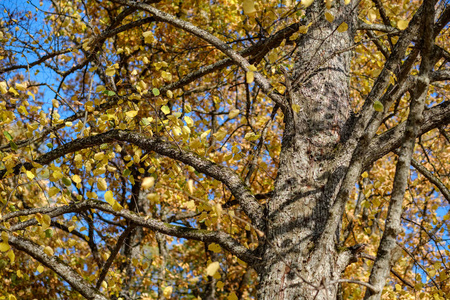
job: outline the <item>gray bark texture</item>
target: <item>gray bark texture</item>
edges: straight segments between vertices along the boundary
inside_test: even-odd
[[[349,79],[351,52],[347,50],[353,46],[353,35],[355,31],[355,7],[336,2],[330,11],[335,17],[335,22],[329,23],[321,12],[325,9],[325,4],[317,0],[308,10],[312,24],[307,34],[300,37],[298,51],[295,55],[295,65],[292,76],[287,77],[288,103],[300,106],[300,111],[285,110],[285,127],[279,168],[272,199],[268,203],[265,211],[267,240],[261,250],[264,264],[258,270],[261,275],[259,294],[260,299],[336,299],[337,286],[336,282],[347,264],[333,243],[319,245],[319,238],[322,234],[334,200],[349,157],[344,160],[337,160],[335,149],[348,128],[345,127],[351,113],[349,98]],[[344,21],[350,28],[342,33],[335,30]]]

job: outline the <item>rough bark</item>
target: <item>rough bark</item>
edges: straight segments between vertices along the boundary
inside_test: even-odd
[[[336,299],[337,284],[332,282],[338,280],[349,259],[339,255],[335,246],[317,247],[316,243],[324,228],[332,202],[336,195],[338,181],[334,180],[335,174],[343,171],[340,164],[335,162],[335,149],[345,129],[345,124],[350,116],[349,93],[349,74],[351,53],[347,50],[353,45],[354,21],[352,11],[356,7],[336,1],[331,11],[335,17],[335,21],[331,23],[325,20],[323,14],[325,4],[317,0],[308,11],[312,23],[307,35],[302,36],[299,41],[299,50],[295,57],[295,66],[292,79],[287,78],[287,91],[289,104],[301,107],[298,113],[293,110],[285,111],[285,126],[280,163],[273,196],[266,209],[267,225],[265,246],[262,250],[264,264],[257,269],[261,277],[259,292],[259,299]],[[349,30],[341,33],[335,30],[343,21],[349,25]]]

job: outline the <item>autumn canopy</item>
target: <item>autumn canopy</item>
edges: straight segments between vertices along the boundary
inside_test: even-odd
[[[450,104],[450,5],[448,0],[301,0],[227,0],[207,1],[185,0],[72,0],[21,0],[0,2],[0,299],[264,299],[303,300],[356,299],[450,299]]]

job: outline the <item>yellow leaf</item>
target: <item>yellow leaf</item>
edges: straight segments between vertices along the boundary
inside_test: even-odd
[[[107,189],[107,183],[105,179],[103,178],[98,178],[97,183],[97,185],[98,189],[103,191]]]
[[[309,7],[314,1],[315,0],[302,0],[301,3],[305,8]]]
[[[221,130],[220,130],[214,134],[214,137],[218,140],[216,141],[221,141],[227,136],[227,132],[221,128]]]
[[[195,202],[194,200],[189,200],[191,201],[186,202],[186,208],[190,210],[195,210],[196,207]]]
[[[35,99],[35,95],[30,91],[28,91],[27,94],[28,95],[32,97],[34,101]]]
[[[53,256],[54,252],[52,248],[50,246],[46,246],[44,249],[44,253],[45,253],[49,256]]]
[[[52,175],[53,175],[53,177],[57,180],[61,179],[63,177],[63,173],[62,175],[61,171],[57,170],[55,171],[54,171]]]
[[[246,72],[246,82],[249,84],[253,82],[254,80],[254,72],[250,71]]]
[[[346,5],[350,4],[351,0],[344,0],[345,5]]]
[[[113,192],[111,191],[107,191],[106,193],[105,191],[104,197],[106,202],[108,202],[112,207],[115,201],[116,203],[116,201],[113,197]]]
[[[143,32],[144,40],[145,38],[145,43],[150,43],[150,44],[154,42],[154,37],[152,32],[150,31],[145,31],[147,32]]]
[[[51,187],[48,192],[49,197],[53,197],[55,195],[60,191],[59,188],[55,187]]]
[[[115,211],[119,211],[123,209],[123,208],[116,200],[112,206]]]
[[[209,134],[211,130],[210,129],[206,131],[201,134],[201,137],[200,135],[201,140],[205,140],[206,138]]]
[[[40,224],[41,222],[42,228],[44,231],[50,227],[51,223],[51,217],[48,215],[44,214],[43,216],[42,214],[42,218]]]
[[[17,277],[22,278],[23,278],[23,274],[22,274],[21,270],[18,270],[16,271]]]
[[[361,175],[363,178],[367,178],[368,177],[368,173],[367,172],[363,172],[365,173],[361,173],[363,174]]]
[[[163,291],[163,293],[164,297],[169,298],[171,296],[173,289],[173,287],[169,286],[170,287],[165,287]]]
[[[138,111],[129,111],[125,113],[127,117],[132,118],[133,118],[137,115]]]
[[[155,182],[155,178],[150,176],[151,177],[147,177],[143,179],[141,185],[143,189],[148,189],[154,186]]]
[[[224,283],[222,281],[218,281],[216,285],[217,288],[220,289],[224,287]]]
[[[292,104],[292,108],[295,113],[301,112],[300,111],[300,106],[297,104]]]
[[[300,26],[298,31],[300,32],[298,33],[305,34],[308,32],[309,26],[303,25],[301,26]],[[310,24],[312,24],[311,22]]]
[[[25,82],[21,84],[17,83],[16,82],[15,86],[17,90],[25,91],[27,88],[27,83]]]
[[[278,55],[276,51],[274,50],[273,50],[269,53],[268,58],[269,62],[273,64],[274,63],[275,63],[278,58]]]
[[[325,18],[329,23],[330,21],[330,23],[334,21],[334,17],[333,14],[332,14],[329,12],[325,12]]]
[[[216,203],[214,207],[214,209],[216,213],[218,216],[219,217],[221,216],[223,209],[220,203]]]
[[[348,24],[344,22],[337,28],[338,33],[339,32],[346,32],[348,29]]]
[[[206,272],[208,276],[212,276],[219,270],[220,266],[219,262],[211,262],[213,263],[209,264],[206,270]]]
[[[409,24],[409,21],[405,20],[399,20],[397,23],[397,27],[401,30],[403,30],[407,28]]]
[[[107,68],[105,72],[106,75],[109,76],[114,76],[116,70],[114,66],[113,65],[108,67]]]
[[[6,231],[2,231],[1,236],[2,239],[4,243],[8,243],[9,237]],[[1,219],[1,215],[0,217]]]
[[[106,90],[105,86],[101,85],[100,85],[96,87],[96,92],[98,93],[102,92]]]
[[[253,17],[256,13],[256,10],[254,4],[254,0],[244,0],[243,2],[243,6],[244,14],[245,14],[251,17],[252,15]]]
[[[257,70],[257,68],[253,65],[249,65],[248,67],[249,71],[256,72]]]
[[[165,80],[167,81],[171,81],[172,79],[172,74],[170,72],[162,71],[161,73],[161,77]]]
[[[194,192],[194,181],[191,179],[189,179],[188,182],[188,188],[190,193],[193,194]]]
[[[170,108],[166,105],[165,105],[161,107],[161,111],[165,114],[167,115],[170,114]]]
[[[239,109],[233,109],[229,112],[228,116],[231,120],[232,119],[239,115],[240,111]]]
[[[17,299],[14,295],[10,294],[8,296],[8,300],[17,300]]]
[[[185,116],[184,119],[188,127],[192,127],[194,124],[194,122],[192,118],[188,116]]]
[[[26,172],[26,176],[30,179],[32,179],[30,180],[34,179],[35,176],[32,171],[27,170]]]
[[[98,152],[94,155],[94,159],[98,161],[103,160],[104,156],[104,152]]]
[[[41,265],[40,265],[37,267],[37,271],[40,273],[42,273],[44,271],[44,267]]]
[[[0,91],[3,95],[4,94],[8,93],[7,86],[6,82],[5,81],[1,81],[3,82],[0,82]]]
[[[9,244],[4,242],[1,242],[0,245],[0,250],[1,252],[5,252],[9,250],[10,248]]]
[[[75,228],[75,226],[69,226],[68,229],[69,232],[72,232]]]
[[[19,96],[19,93],[12,87],[10,87],[9,90],[9,92],[15,95],[15,96]]]
[[[76,183],[76,184],[81,182],[81,179],[79,175],[73,175],[72,177],[72,181]]]
[[[331,9],[332,4],[332,0],[326,0],[326,7],[327,9]]]
[[[151,193],[147,194],[146,198],[153,204],[158,204],[159,202],[159,195],[155,193]]]
[[[14,263],[15,259],[15,255],[13,251],[11,249],[7,254],[7,255],[9,258],[11,263]]]
[[[367,14],[369,21],[373,23],[376,20],[377,16],[376,11],[372,9],[370,9]]]
[[[211,243],[208,247],[208,250],[212,251],[216,253],[218,253],[222,250],[221,249],[220,245],[219,245],[215,243]]]
[[[102,281],[101,285],[105,290],[108,286],[106,282],[107,281]]]
[[[236,292],[231,292],[227,298],[227,300],[238,300],[238,298],[236,294],[234,293]]]

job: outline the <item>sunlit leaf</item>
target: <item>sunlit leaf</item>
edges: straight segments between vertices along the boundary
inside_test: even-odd
[[[215,261],[217,262],[214,262],[210,263],[206,269],[206,272],[208,276],[212,276],[219,270],[220,266],[219,262]]]
[[[166,105],[165,105],[161,107],[161,111],[165,114],[167,115],[170,114],[170,108]]]
[[[301,0],[301,5],[302,3],[303,7],[307,8],[308,7],[315,1],[313,0]]]
[[[5,252],[9,250],[10,249],[10,245],[9,244],[4,242],[0,242],[0,250],[1,252]]]
[[[342,23],[341,23],[337,29],[338,32],[346,32],[348,29],[348,24],[344,22]]]
[[[240,111],[239,109],[234,109],[230,110],[230,111],[228,115],[229,118],[232,119],[239,115]]]
[[[254,0],[243,0],[243,6],[244,14],[248,15],[249,16],[254,16],[256,13],[255,5],[254,4]]]
[[[143,179],[141,185],[143,189],[148,189],[153,187],[155,183],[155,178],[151,176],[149,177],[147,177]]]
[[[125,113],[127,117],[132,118],[134,118],[138,113],[138,111],[132,110],[134,111],[129,111]]]
[[[397,23],[397,27],[401,30],[403,30],[407,28],[409,24],[409,21],[405,20],[399,20]]]

